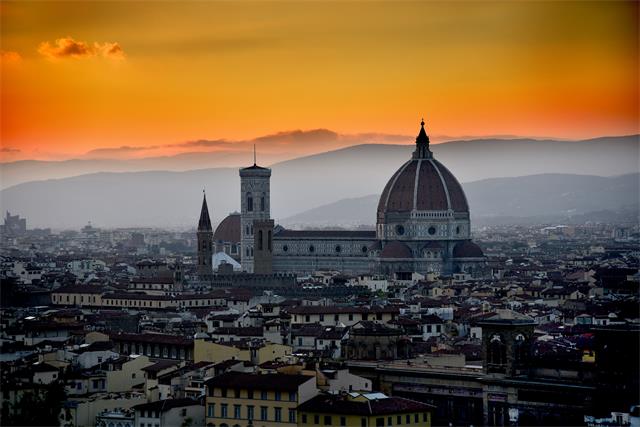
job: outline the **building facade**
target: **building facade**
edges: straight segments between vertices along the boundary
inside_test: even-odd
[[[486,262],[483,252],[471,239],[469,206],[463,189],[452,173],[433,156],[423,120],[412,157],[394,173],[383,190],[378,203],[376,229],[369,231],[321,230],[289,230],[274,224],[270,217],[270,169],[254,165],[240,170],[241,186],[241,266],[245,272],[310,274],[319,270],[338,270],[347,274],[375,273],[408,278],[412,273],[449,275],[464,273],[476,278],[486,274]]]

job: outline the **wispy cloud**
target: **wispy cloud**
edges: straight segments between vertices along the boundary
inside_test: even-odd
[[[18,52],[14,51],[6,51],[2,50],[1,52],[0,50],[0,60],[4,63],[17,63],[21,62],[23,58],[22,57]]]
[[[1,147],[0,150],[0,152],[5,153],[18,153],[22,150],[18,149],[9,147]]]
[[[109,59],[121,60],[125,58],[125,54],[121,46],[116,42],[106,42],[102,43],[96,42],[92,44],[84,41],[78,41],[68,36],[62,38],[56,39],[54,43],[47,41],[41,43],[38,47],[38,52],[45,57],[49,59],[82,58],[96,57],[97,56]]]

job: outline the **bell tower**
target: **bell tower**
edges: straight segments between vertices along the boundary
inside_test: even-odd
[[[211,276],[213,273],[212,263],[213,253],[213,232],[211,223],[206,199],[206,195],[203,189],[203,199],[197,232],[197,241],[198,247],[197,251],[198,257],[197,271],[200,278],[205,278]]]
[[[241,264],[243,271],[251,273],[255,272],[254,263],[254,254],[256,250],[256,222],[261,222],[262,233],[266,233],[270,230],[264,228],[264,221],[270,220],[270,183],[271,169],[258,166],[255,161],[255,150],[254,153],[254,165],[239,170],[241,181]]]

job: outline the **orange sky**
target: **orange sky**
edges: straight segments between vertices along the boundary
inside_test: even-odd
[[[179,151],[165,146],[200,139],[246,140],[287,130],[327,128],[341,134],[374,133],[415,135],[420,117],[424,115],[431,134],[456,136],[498,134],[579,138],[638,133],[638,2],[524,2],[201,2],[1,2],[0,7],[2,39],[1,116],[2,160],[27,158],[56,159],[81,156],[92,150],[119,146],[154,147],[147,152],[154,155]]]

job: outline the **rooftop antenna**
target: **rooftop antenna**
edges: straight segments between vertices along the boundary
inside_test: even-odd
[[[254,166],[256,166],[256,146],[254,143],[253,147],[254,151],[253,149],[254,159]]]

